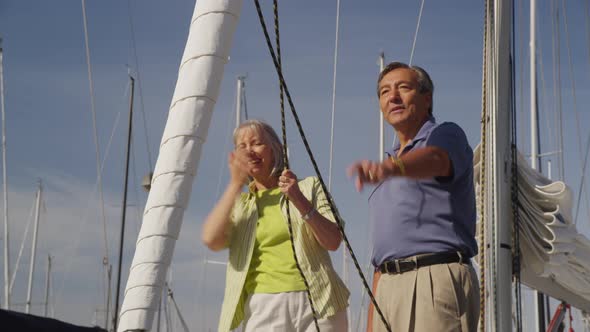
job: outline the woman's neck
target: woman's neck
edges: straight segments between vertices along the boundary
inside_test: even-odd
[[[270,189],[274,188],[278,186],[278,176],[267,176],[269,177],[261,178],[254,178],[254,183],[256,187],[257,190],[263,190]]]

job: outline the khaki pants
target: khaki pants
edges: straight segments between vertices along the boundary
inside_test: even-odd
[[[244,332],[258,331],[271,332],[315,332],[316,330],[310,305],[305,291],[268,294],[263,293],[251,295],[247,300],[245,306],[245,318],[243,328]],[[332,316],[317,320],[321,332],[339,332],[348,330],[348,325],[346,308]]]
[[[393,332],[449,332],[453,331],[468,332],[473,332],[477,330],[479,315],[479,285],[475,271],[472,266],[467,264],[452,263],[427,266],[400,274],[382,274],[377,285],[376,300]],[[373,315],[373,332],[387,331],[376,310]]]

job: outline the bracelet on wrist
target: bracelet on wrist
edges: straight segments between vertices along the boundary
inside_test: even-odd
[[[390,158],[393,164],[396,165],[399,170],[401,175],[403,176],[407,175],[406,174],[405,166],[400,158],[397,158],[392,155],[391,154]]]

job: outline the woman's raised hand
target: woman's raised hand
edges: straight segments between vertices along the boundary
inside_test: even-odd
[[[235,184],[239,184],[241,186],[248,182],[248,170],[249,168],[247,159],[244,154],[239,152],[234,151],[229,153],[228,163],[229,171],[230,169],[231,182]]]

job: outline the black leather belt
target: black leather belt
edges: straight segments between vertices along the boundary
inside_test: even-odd
[[[380,273],[397,274],[413,270],[417,270],[418,268],[431,265],[442,264],[457,263],[455,262],[470,264],[470,258],[461,252],[444,252],[446,253],[423,254],[406,258],[387,261],[380,265],[377,269]]]

